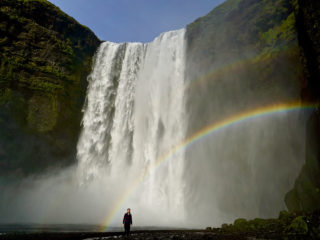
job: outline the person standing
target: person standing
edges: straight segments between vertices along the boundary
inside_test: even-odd
[[[125,232],[125,235],[129,236],[130,232],[130,227],[132,224],[132,215],[130,211],[130,208],[127,209],[127,213],[125,213],[123,220],[123,224]]]

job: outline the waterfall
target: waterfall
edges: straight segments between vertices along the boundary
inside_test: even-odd
[[[305,113],[298,111],[282,111],[240,121],[212,134],[202,138],[180,151],[172,151],[177,146],[184,146],[185,141],[208,125],[239,114],[243,111],[255,109],[277,103],[284,103],[300,98],[300,86],[294,87],[295,91],[289,91],[286,84],[259,85],[262,92],[251,91],[252,84],[261,84],[252,76],[229,73],[214,80],[192,77],[200,74],[195,67],[194,59],[186,49],[186,33],[184,29],[165,33],[149,43],[102,43],[97,52],[93,69],[88,79],[89,83],[82,124],[83,128],[77,145],[77,174],[84,195],[90,198],[83,203],[90,210],[92,217],[95,221],[103,222],[107,215],[114,220],[115,225],[121,224],[121,216],[127,207],[132,207],[136,225],[189,226],[203,227],[232,221],[238,217],[252,218],[257,217],[276,217],[279,211],[285,208],[283,197],[292,186],[304,160],[304,139]],[[162,161],[169,152],[174,152],[168,160]],[[211,62],[213,66],[220,63],[218,58]],[[283,62],[283,66],[291,67],[290,63]]]
[[[126,192],[128,188],[136,188],[130,196],[129,204],[136,209],[143,205],[143,211],[154,208],[158,212],[175,214],[179,220],[183,220],[183,183],[182,179],[183,167],[183,152],[176,154],[174,161],[164,162],[156,168],[158,160],[186,137],[186,122],[184,101],[185,85],[184,77],[185,65],[185,29],[164,33],[150,43],[118,43],[105,42],[101,44],[96,55],[94,67],[88,79],[89,83],[82,124],[83,129],[77,145],[78,174],[82,184],[102,178],[106,186],[107,195],[113,195],[115,200]],[[108,204],[113,205],[112,201],[108,198]],[[147,174],[141,182],[139,179]]]

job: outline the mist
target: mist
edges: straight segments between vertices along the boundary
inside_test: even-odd
[[[128,186],[124,186],[124,183],[118,182],[110,182],[110,178],[104,177],[96,179],[85,185],[80,185],[76,166],[67,169],[55,173],[35,178],[28,178],[18,183],[1,185],[1,223],[26,223],[49,224],[94,224],[101,225],[106,224],[108,215],[112,210],[117,210],[116,214],[114,215],[110,226],[118,227],[122,225],[122,219],[123,215],[126,211],[127,206],[132,208],[132,212],[134,215],[134,224],[138,226],[154,226],[159,225],[168,227],[168,223],[162,219],[155,220],[152,215],[159,210],[150,208],[136,199],[140,195],[142,186],[135,189],[134,193],[135,197],[130,196],[119,209],[115,209],[119,200]],[[106,177],[108,172],[102,171]],[[129,183],[129,187],[136,187]]]
[[[185,151],[185,164],[183,178],[185,185],[179,189],[184,195],[183,205],[177,209],[171,209],[170,199],[165,199],[171,196],[163,192],[162,199],[154,200],[147,194],[150,185],[164,184],[165,179],[155,179],[150,176],[166,176],[167,166],[164,164],[155,169],[150,169],[149,176],[143,177],[142,181],[136,180],[143,176],[139,170],[125,167],[119,176],[115,175],[110,179],[110,169],[107,164],[99,170],[95,178],[84,182],[81,173],[82,169],[77,166],[62,170],[58,170],[50,174],[25,179],[18,183],[1,182],[1,223],[39,223],[44,224],[65,223],[106,224],[111,212],[116,211],[110,222],[110,226],[121,226],[123,214],[127,207],[131,207],[134,218],[134,226],[193,227],[204,227],[209,224],[217,226],[225,222],[231,222],[238,217],[254,218],[259,217],[276,217],[279,211],[286,208],[283,200],[283,196],[293,184],[303,162],[304,150],[304,132],[303,125],[297,125],[293,132],[288,123],[294,121],[301,123],[301,111],[287,112],[250,120],[222,130],[197,141]],[[177,156],[173,156],[169,161],[175,161]],[[176,187],[174,182],[170,182],[171,186]]]

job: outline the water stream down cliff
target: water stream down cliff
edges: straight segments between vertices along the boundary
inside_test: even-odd
[[[135,196],[141,198],[136,202],[149,206],[163,212],[182,210],[183,204],[182,189],[183,151],[176,155],[174,161],[165,162],[155,171],[149,171],[157,166],[162,156],[185,138],[186,124],[184,100],[185,42],[185,29],[162,34],[151,43],[125,43],[121,44],[105,42],[101,45],[96,55],[95,64],[89,79],[89,84],[83,120],[83,131],[79,140],[77,150],[79,165],[79,172],[81,181],[86,182],[91,179],[99,178],[102,174],[107,174],[106,183],[110,188],[110,195],[116,191],[125,192],[127,188],[136,188],[145,174],[149,174],[143,181],[141,189]]]

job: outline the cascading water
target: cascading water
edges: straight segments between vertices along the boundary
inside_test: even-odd
[[[168,152],[178,146],[185,146],[186,139],[208,125],[237,114],[245,109],[249,110],[299,99],[300,86],[293,87],[294,91],[288,91],[286,84],[275,87],[262,86],[264,94],[252,92],[249,86],[259,81],[248,76],[230,74],[210,82],[198,81],[191,76],[199,74],[192,68],[194,59],[187,55],[185,29],[162,34],[151,43],[127,43],[119,44],[108,42],[102,43],[96,55],[94,67],[90,76],[86,102],[84,109],[83,130],[77,146],[78,174],[82,187],[83,194],[88,195],[94,199],[84,203],[92,216],[93,221],[102,221],[114,219],[114,223],[117,227],[127,206],[133,208],[135,225],[192,226],[210,226],[232,221],[238,217],[275,217],[281,209],[285,208],[283,196],[291,187],[304,159],[304,118],[299,111],[282,112],[249,119],[230,126],[197,142],[190,147],[171,154],[168,161],[162,161]],[[282,64],[290,70],[290,62]],[[219,57],[211,65],[219,64]]]
[[[84,184],[98,178],[103,178],[107,195],[114,195],[114,203],[129,189],[137,187],[128,202],[133,209],[146,213],[147,209],[169,214],[174,212],[178,221],[183,220],[183,184],[182,180],[183,162],[183,151],[176,155],[174,161],[165,162],[154,171],[149,171],[155,168],[159,158],[184,139],[186,131],[186,122],[184,100],[185,84],[184,77],[185,55],[185,29],[162,34],[152,42],[147,44],[137,43],[127,43],[119,44],[108,42],[102,43],[96,56],[94,68],[89,78],[89,83],[83,121],[83,130],[77,146],[78,170],[80,181]],[[144,174],[149,174],[140,185],[135,184]],[[160,219],[165,223],[167,219]],[[112,201],[107,202],[112,205]]]

